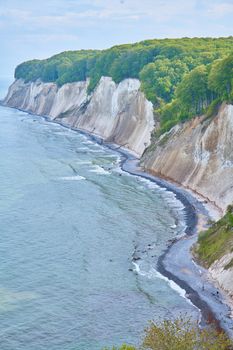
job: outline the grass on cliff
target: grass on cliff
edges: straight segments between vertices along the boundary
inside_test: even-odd
[[[195,253],[200,261],[202,262],[204,266],[208,267],[217,260],[224,256],[224,255],[233,251],[233,206],[229,206],[227,212],[224,217],[212,225],[207,231],[203,232],[199,235],[198,242],[195,248]],[[225,267],[228,268],[233,267],[233,260]]]

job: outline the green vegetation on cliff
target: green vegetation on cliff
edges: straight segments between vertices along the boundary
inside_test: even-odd
[[[153,104],[161,123],[161,132],[168,130],[178,122],[207,111],[209,106],[216,105],[216,101],[233,100],[232,86],[233,82],[233,37],[227,38],[193,38],[149,40],[129,45],[114,46],[110,49],[100,51],[94,50],[67,51],[44,60],[34,60],[22,63],[15,69],[15,78],[22,78],[27,82],[39,79],[45,82],[54,82],[60,86],[66,83],[90,79],[89,92],[93,91],[102,76],[110,76],[117,83],[127,78],[137,78],[141,80],[141,87],[147,97]]]
[[[212,225],[208,230],[204,232],[199,235],[198,242],[195,248],[195,253],[202,263],[207,267],[208,267],[217,260],[224,256],[224,255],[233,251],[233,207],[229,205],[227,212],[224,217]],[[233,267],[233,261],[231,261],[225,268]]]

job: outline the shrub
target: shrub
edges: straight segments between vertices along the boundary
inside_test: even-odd
[[[227,337],[225,333],[218,333],[215,329],[211,328],[200,329],[197,324],[188,319],[180,318],[173,321],[171,320],[165,320],[159,324],[151,323],[150,327],[146,331],[144,340],[142,348],[150,350],[227,350],[232,349],[232,341]]]
[[[151,322],[149,327],[145,330],[145,334],[142,345],[137,349],[144,350],[233,350],[233,342],[229,339],[225,333],[218,331],[211,327],[203,329],[199,327],[197,322],[192,321],[187,318],[180,317],[180,318],[173,320],[165,320],[157,324],[153,322]],[[119,348],[114,348],[111,350],[137,350],[134,346],[123,345]]]

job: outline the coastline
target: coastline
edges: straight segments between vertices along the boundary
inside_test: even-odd
[[[120,165],[123,171],[127,172],[132,175],[138,176],[154,182],[161,187],[174,193],[176,197],[184,206],[186,226],[185,235],[169,242],[167,247],[158,260],[157,269],[161,274],[181,287],[186,292],[186,296],[191,302],[195,306],[201,311],[201,320],[200,325],[213,324],[220,330],[225,330],[232,338],[233,334],[232,327],[233,323],[229,316],[230,312],[230,307],[222,290],[220,291],[209,278],[205,269],[195,263],[191,254],[190,249],[197,239],[198,228],[201,224],[203,228],[211,217],[210,213],[212,204],[201,200],[198,195],[179,185],[153,175],[144,171],[139,165],[139,158],[129,150],[122,147],[122,146],[106,142],[99,136],[81,129],[74,128],[64,124],[60,121],[54,120],[46,116],[40,116],[47,121],[52,122],[85,135],[89,138],[97,143],[117,152],[121,155],[121,161]],[[33,114],[23,110],[17,109],[32,115]]]
[[[210,211],[216,215],[217,211],[213,208],[211,204],[200,202],[200,198],[196,197],[192,192],[175,184],[147,173],[137,166],[137,161],[133,160],[133,163],[127,164],[132,161],[132,156],[123,163],[122,169],[130,173],[130,174],[143,177],[174,193],[179,201],[184,205],[186,225],[185,235],[169,242],[166,249],[158,259],[157,267],[157,271],[167,278],[173,281],[186,292],[186,296],[194,306],[200,310],[201,314],[201,318],[199,323],[201,327],[205,326],[212,323],[219,331],[223,330],[233,338],[233,332],[232,330],[233,322],[230,317],[231,311],[231,306],[225,294],[221,289],[217,288],[215,283],[211,280],[207,270],[196,263],[190,251],[192,246],[196,241],[198,237],[198,233],[208,224],[208,220],[212,218],[209,212]]]

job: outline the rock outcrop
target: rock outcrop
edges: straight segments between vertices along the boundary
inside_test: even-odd
[[[205,116],[197,117],[181,125],[176,126],[157,140],[153,141],[151,145],[145,153],[141,161],[142,166],[148,171],[160,177],[164,177],[182,185],[201,195],[213,203],[225,212],[228,205],[233,203],[233,105],[222,104],[217,115],[207,119]],[[225,268],[233,258],[233,253],[231,252],[214,262],[209,269],[210,275],[217,283],[230,297],[233,301],[233,267]]]
[[[152,103],[148,101],[140,90],[140,82],[136,79],[126,79],[117,85],[110,77],[102,77],[98,85],[92,94],[88,95],[87,89],[88,85],[88,81],[79,82],[66,84],[59,88],[55,83],[43,83],[39,81],[26,83],[22,80],[17,80],[12,84],[4,101],[5,105],[23,110],[35,114],[49,116],[51,119],[60,121],[64,124],[93,133],[101,137],[107,141],[116,143],[132,150],[139,156],[141,156],[146,147],[150,144],[151,133],[154,128],[154,120]]]
[[[228,294],[232,301],[233,299],[233,267],[231,267],[227,268],[227,265],[232,262],[233,257],[233,253],[229,253],[225,255],[221,258],[222,259],[217,260],[210,266],[209,271],[212,278],[216,281],[217,281],[219,286]]]
[[[223,104],[220,109],[217,115],[208,119],[204,116],[195,118],[181,125],[176,126],[153,143],[145,154],[141,162],[143,167],[148,171],[176,182],[200,194],[207,199],[215,204],[225,212],[227,206],[233,202],[233,105]]]

